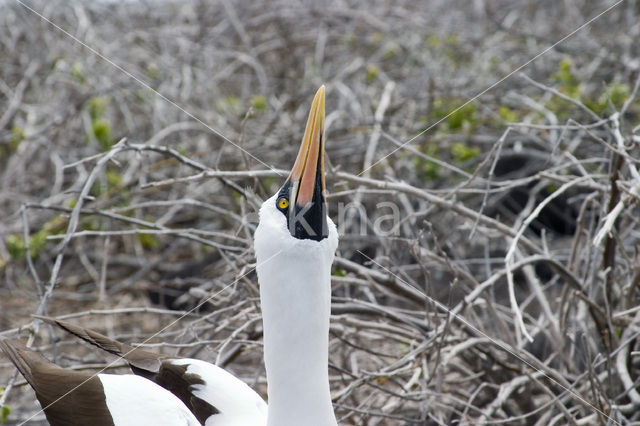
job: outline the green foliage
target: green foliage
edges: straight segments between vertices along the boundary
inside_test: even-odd
[[[113,141],[111,135],[111,130],[110,123],[106,119],[100,118],[92,121],[92,131],[95,138],[99,143],[103,151],[107,151],[112,147]]]
[[[604,94],[600,97],[601,102],[608,98],[609,101],[616,107],[621,107],[628,98],[629,98],[631,91],[630,87],[628,85],[617,83],[612,83],[608,88]]]
[[[233,95],[230,95],[216,101],[216,107],[221,113],[226,114],[235,115],[239,115],[241,109],[241,105],[240,101],[238,97]]]
[[[386,48],[384,52],[383,57],[386,61],[392,59],[397,56],[400,52],[401,48],[395,44],[391,44],[386,47]]]
[[[333,276],[340,277],[345,277],[346,275],[346,271],[343,269],[336,267],[333,270]]]
[[[123,183],[123,177],[117,168],[108,168],[106,171],[103,179],[95,181],[91,189],[91,195],[95,197],[101,197],[106,199],[110,199],[111,206],[126,207],[130,202],[130,195],[128,189]]]
[[[98,231],[102,229],[100,220],[94,216],[83,216],[79,226],[81,230],[90,231]],[[126,212],[123,216],[127,216]]]
[[[451,130],[458,130],[462,129],[466,130],[470,132],[474,126],[476,122],[476,116],[475,118],[476,109],[475,105],[469,103],[456,110],[450,114],[446,120],[448,125]]]
[[[498,110],[498,114],[502,120],[506,122],[511,123],[518,121],[518,114],[507,106],[500,106]]]
[[[586,101],[585,104],[593,111],[597,114],[603,114],[611,105],[618,110],[630,96],[631,90],[628,85],[619,83],[612,83],[601,93],[597,100],[593,101]]]
[[[29,247],[31,254],[33,258],[37,257],[38,255],[46,245],[48,236],[52,233],[46,229],[42,229],[36,233],[29,238]]]
[[[87,103],[87,107],[91,120],[91,129],[92,135],[89,135],[88,139],[91,140],[95,138],[103,151],[108,151],[114,143],[111,134],[111,126],[109,121],[105,117],[110,101],[109,97],[92,97]]]
[[[454,34],[449,34],[445,39],[445,45],[454,46],[458,45],[459,43],[459,39],[458,35]]]
[[[71,76],[82,84],[86,84],[86,78],[82,64],[78,62],[74,62],[71,69]]]
[[[155,248],[160,246],[161,241],[156,235],[148,233],[138,233],[138,239],[140,243],[145,250],[151,250]],[[144,219],[148,222],[154,222],[155,219],[151,216],[146,216]],[[151,229],[143,226],[139,229],[146,230]]]
[[[620,339],[621,338],[624,331],[624,328],[622,327],[614,327],[614,332],[618,339]]]
[[[431,50],[435,56],[446,58],[453,67],[459,67],[470,62],[472,58],[470,50],[461,42],[459,36],[456,34],[449,34],[444,37],[431,34],[425,38],[425,45]]]
[[[263,95],[257,95],[253,97],[252,97],[250,101],[250,103],[254,110],[261,112],[266,111],[268,106],[267,98]]]
[[[378,77],[380,73],[380,69],[377,65],[373,64],[367,65],[365,77],[367,83],[370,83],[374,81]]]
[[[0,406],[0,424],[5,423],[9,416],[11,412],[11,410],[9,406],[3,405],[4,406]]]
[[[9,146],[10,150],[15,151],[19,145],[26,137],[24,130],[20,127],[16,125],[14,125],[11,130],[11,134]]]
[[[9,406],[1,405],[0,408],[0,424],[1,424],[5,423],[9,416],[11,412],[11,410]],[[5,388],[1,386],[0,387],[0,397],[4,394],[5,390]]]
[[[471,147],[466,144],[460,142],[452,143],[451,150],[451,154],[454,160],[460,163],[466,162],[466,161],[477,157],[480,153],[480,149],[477,147]]]
[[[175,148],[177,152],[181,155],[186,156],[190,155],[189,154],[188,146],[184,143],[181,143]]]
[[[426,181],[439,179],[440,175],[439,173],[440,165],[424,158],[417,156],[413,156],[413,162],[415,167],[418,175],[421,179]],[[439,149],[437,144],[433,143],[430,143],[421,149],[425,154],[431,157],[436,157]]]
[[[470,103],[464,104],[462,100],[454,99],[436,98],[434,101],[432,114],[434,119],[439,120],[444,119],[444,123],[448,130],[456,131],[457,130],[463,130],[468,133],[472,131],[477,122],[476,115],[476,108],[474,104]]]
[[[428,46],[433,47],[437,47],[441,45],[442,41],[439,36],[433,35],[428,35],[425,41]]]
[[[155,248],[159,246],[160,245],[160,241],[155,235],[151,234],[143,233],[139,233],[138,236],[139,241],[144,249],[146,250],[150,250]]]
[[[9,140],[9,145],[0,145],[0,158],[7,156],[16,151],[19,145],[26,137],[24,130],[18,126],[13,126],[11,130],[11,134]]]
[[[137,102],[142,103],[148,102],[154,99],[156,95],[154,91],[148,88],[144,87],[140,87],[135,89],[134,95]]]
[[[25,258],[26,248],[23,236],[19,234],[11,234],[6,237],[5,242],[10,255],[13,260],[21,260]],[[46,244],[47,232],[40,231],[29,237],[29,247],[32,258],[36,258],[41,250],[43,249]]]
[[[106,177],[109,188],[120,186],[122,182],[122,176],[118,171],[111,169],[110,169],[106,171]]]
[[[89,100],[87,104],[89,113],[92,120],[96,120],[103,117],[105,114],[108,106],[110,102],[110,98],[106,97],[94,97]]]
[[[580,80],[574,75],[572,63],[570,59],[564,59],[559,63],[558,70],[551,76],[559,85],[559,91],[568,96],[575,99],[579,99],[580,95]]]
[[[560,62],[557,71],[551,76],[559,85],[558,91],[572,98],[580,101],[597,114],[603,114],[611,105],[615,108],[620,108],[630,95],[631,90],[628,85],[619,83],[612,83],[598,96],[589,95],[582,93],[580,82],[573,72],[573,67],[570,59],[565,59]],[[561,118],[565,119],[573,106],[565,100],[554,98],[547,106]]]
[[[559,63],[557,71],[551,75],[552,80],[557,84],[557,90],[561,93],[573,99],[581,101],[583,96],[580,82],[578,78],[574,75],[572,62],[568,59],[564,59]],[[549,100],[545,106],[556,115],[559,119],[564,120],[571,118],[575,118],[575,105],[569,101],[558,97],[554,97]]]
[[[59,234],[64,228],[67,222],[67,219],[61,216],[56,216],[45,223],[40,230],[29,236],[29,249],[32,258],[36,258],[46,245],[48,236]],[[8,252],[13,260],[20,260],[25,258],[26,252],[26,248],[24,238],[21,234],[11,234],[6,237],[5,242]]]
[[[6,237],[5,242],[8,251],[11,258],[18,260],[24,258],[25,253],[25,249],[24,240],[21,235],[15,234],[11,234]]]

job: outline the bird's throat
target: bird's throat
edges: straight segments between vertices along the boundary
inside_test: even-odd
[[[268,388],[268,425],[336,425],[330,396],[328,374],[328,340],[330,309],[330,268],[333,255],[328,258],[327,251],[319,248],[320,244],[316,243],[316,253],[308,249],[312,244],[303,244],[304,249],[285,251],[275,256],[283,256],[281,261],[273,260],[258,266],[264,329],[264,346]]]

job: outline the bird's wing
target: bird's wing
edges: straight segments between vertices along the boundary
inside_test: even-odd
[[[143,350],[123,343],[90,329],[75,325],[69,322],[49,317],[37,315],[32,315],[36,318],[40,319],[45,322],[57,326],[89,343],[124,359],[128,362],[135,374],[137,374],[152,380],[155,375],[160,371],[162,360],[172,358],[172,357]]]
[[[204,361],[158,354],[130,346],[92,330],[55,318],[33,315],[45,322],[58,326],[87,342],[126,360],[135,374],[145,377],[173,393],[185,404],[202,424],[211,416],[218,414],[229,416],[246,412],[257,417],[266,419],[266,404],[259,395],[243,382],[223,369]]]
[[[98,377],[88,372],[65,370],[52,363],[38,353],[27,347],[19,341],[0,338],[0,348],[11,360],[34,390],[49,422],[52,426],[66,426],[88,424],[95,426],[113,426],[113,420],[107,407],[102,384]]]

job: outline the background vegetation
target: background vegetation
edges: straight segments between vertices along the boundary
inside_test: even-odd
[[[158,351],[200,358],[222,364],[266,396],[258,291],[251,240],[258,207],[284,180],[277,172],[292,165],[314,91],[327,84],[328,180],[331,216],[339,223],[341,242],[333,272],[333,311],[330,341],[332,397],[340,423],[357,425],[462,424],[628,424],[640,422],[640,259],[639,255],[640,61],[640,1],[625,0],[550,50],[546,49],[616,3],[612,1],[442,0],[297,2],[255,0],[93,2],[55,0],[1,3],[0,16],[0,335],[32,339],[33,346],[62,366],[97,370],[115,359],[31,318],[32,313],[60,316],[128,342],[139,343]],[[0,423],[17,424],[39,412],[32,392],[5,357],[0,360]],[[39,413],[29,424],[45,423]],[[119,361],[113,371],[127,371]]]

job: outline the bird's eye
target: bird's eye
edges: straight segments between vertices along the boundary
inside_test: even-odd
[[[289,205],[289,200],[286,198],[283,197],[278,199],[277,204],[278,208],[282,209],[286,209]]]

